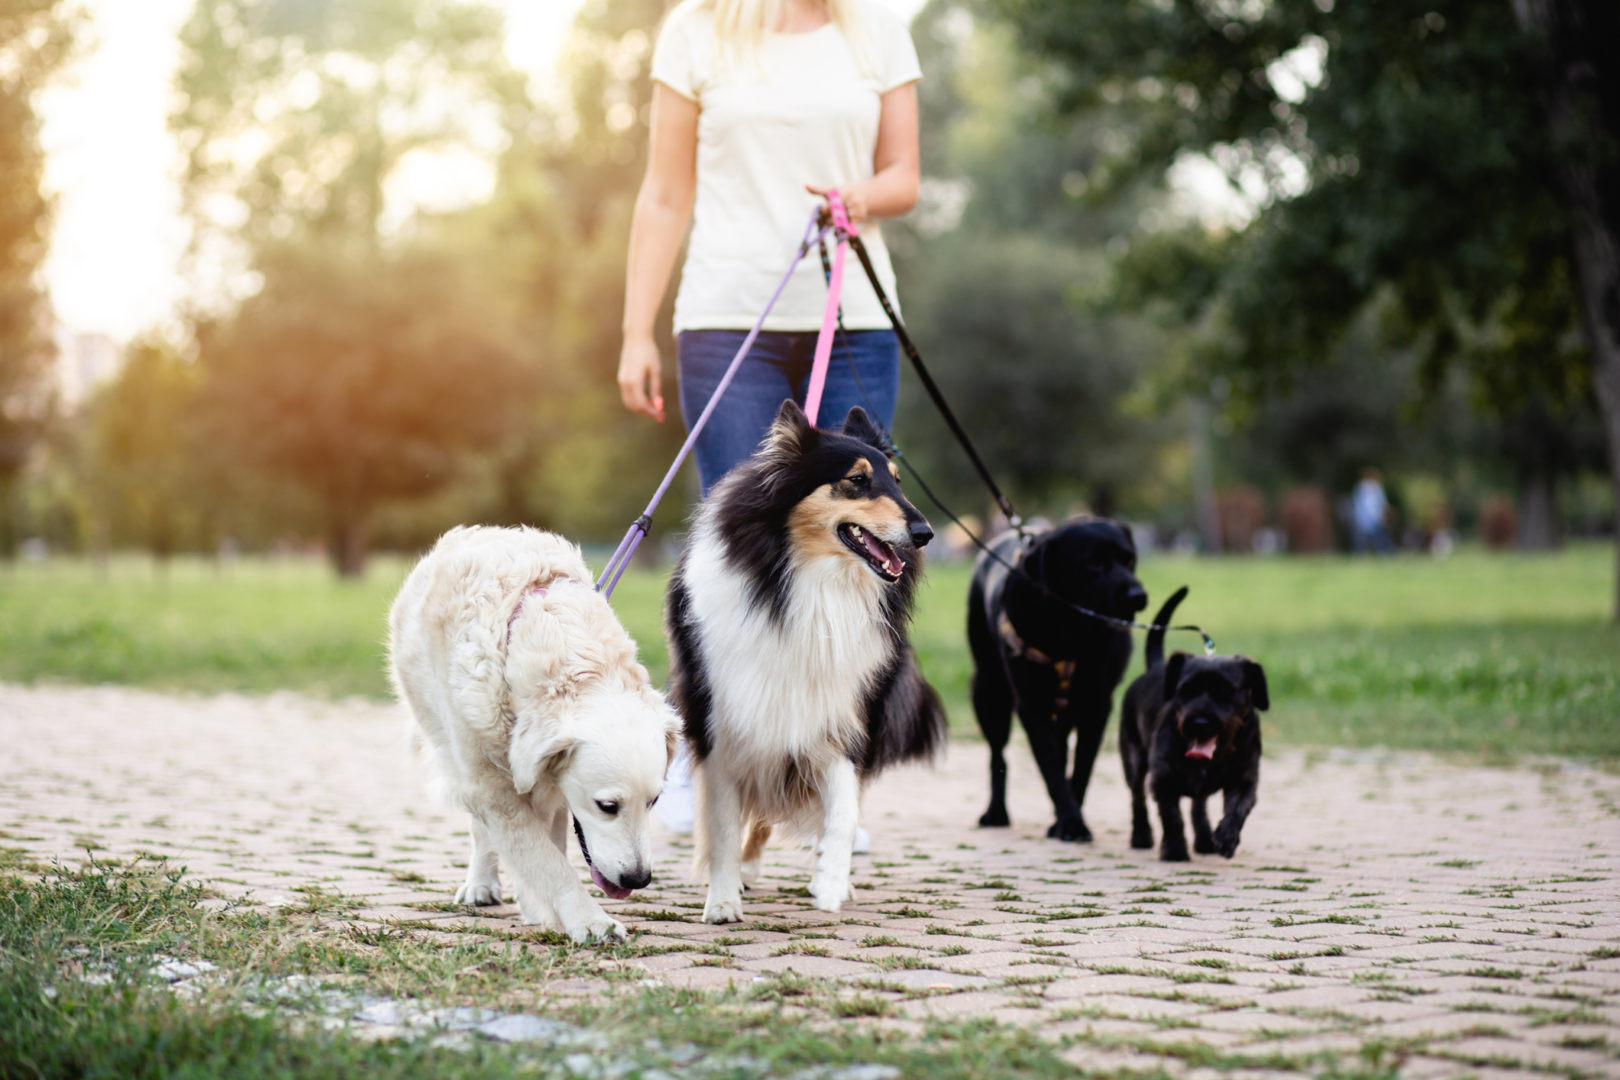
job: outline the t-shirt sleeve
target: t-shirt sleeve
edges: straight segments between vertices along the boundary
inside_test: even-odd
[[[910,82],[921,80],[922,74],[919,59],[907,26],[900,16],[885,5],[873,3],[868,8],[874,27],[874,33],[877,49],[879,91],[884,93]]]
[[[695,102],[699,99],[698,51],[692,18],[677,10],[668,17],[660,31],[653,55],[650,73],[650,79],[663,84],[683,97]]]

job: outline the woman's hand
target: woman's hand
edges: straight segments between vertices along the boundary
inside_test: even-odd
[[[622,347],[617,379],[623,404],[629,411],[645,414],[661,424],[665,419],[663,398],[661,392],[661,357],[655,340],[648,338],[626,338]]]
[[[918,109],[915,83],[906,83],[882,95],[878,133],[871,176],[839,189],[852,225],[859,227],[871,219],[892,218],[909,212],[917,201],[920,183],[918,147]],[[832,188],[806,182],[806,191],[823,198]]]
[[[869,216],[869,208],[867,195],[863,185],[858,183],[844,188],[837,189],[843,201],[846,213],[850,223],[858,228],[866,222]],[[807,183],[805,187],[808,192],[822,198],[835,189],[830,186],[819,186]]]

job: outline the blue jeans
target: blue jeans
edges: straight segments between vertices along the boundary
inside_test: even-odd
[[[812,332],[761,332],[699,437],[695,450],[704,495],[731,468],[756,450],[786,397],[804,404],[817,335]],[[859,405],[888,431],[892,423],[899,382],[899,348],[893,330],[862,330],[840,333],[835,339],[818,418],[818,427],[838,428],[851,407]],[[747,334],[739,330],[686,330],[677,336],[679,392],[682,415],[688,431],[705,406]]]

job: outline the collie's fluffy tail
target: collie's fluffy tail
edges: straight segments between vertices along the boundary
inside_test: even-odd
[[[1165,628],[1171,620],[1179,604],[1188,594],[1188,588],[1183,586],[1170,596],[1156,614],[1153,621],[1154,629],[1150,630],[1146,639],[1144,651],[1146,670],[1151,671],[1163,666]]]

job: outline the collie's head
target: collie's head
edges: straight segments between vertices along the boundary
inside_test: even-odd
[[[826,560],[844,560],[885,584],[913,583],[921,567],[920,550],[934,536],[928,521],[902,493],[898,471],[889,459],[884,435],[861,408],[852,408],[838,431],[813,429],[799,405],[785,400],[763,444],[753,457],[733,471],[715,493],[718,530],[735,556],[764,568]]]

